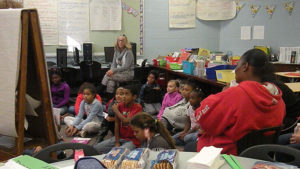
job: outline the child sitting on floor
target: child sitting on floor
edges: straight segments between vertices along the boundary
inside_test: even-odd
[[[123,92],[124,90],[124,102],[117,104],[113,104],[112,108],[115,113],[115,137],[105,140],[95,145],[94,146],[94,147],[99,153],[100,154],[109,152],[113,147],[123,147],[132,150],[139,146],[140,144],[139,140],[135,137],[132,129],[129,123],[130,123],[131,118],[137,114],[138,113],[142,112],[142,108],[140,104],[134,102],[137,96],[137,92],[136,89],[132,86],[125,86]]]
[[[148,73],[147,81],[142,87],[139,94],[138,102],[142,105],[143,105],[143,110],[151,115],[152,115],[156,116],[159,111],[161,107],[161,91],[162,93],[160,86],[156,83],[157,77],[158,79],[158,74],[156,71],[152,70]]]
[[[190,104],[186,118],[186,123],[183,131],[173,136],[173,138],[175,142],[176,145],[184,146],[186,144],[197,140],[197,136],[199,132],[199,130],[201,130],[199,125],[196,120],[195,115],[195,111],[200,105],[200,104],[204,97],[204,94],[201,89],[197,88],[190,93],[190,97],[189,100]]]
[[[68,127],[66,130],[66,135],[70,136],[79,135],[82,137],[86,137],[86,134],[96,133],[99,131],[103,117],[103,111],[101,103],[96,99],[96,90],[95,88],[91,83],[83,88],[83,96],[84,100],[81,102],[78,116],[76,116],[76,118],[69,116],[65,117],[65,122]],[[87,115],[87,119],[83,120],[84,111]]]
[[[155,119],[148,114],[146,113],[140,113],[136,115],[131,119],[130,123],[134,132],[134,134],[139,141],[141,141],[141,147],[144,148],[155,149],[153,150],[162,149],[174,149],[176,148],[173,140],[169,133],[163,125],[159,120]]]
[[[76,99],[75,104],[74,106],[70,106],[68,111],[69,113],[70,114],[76,116],[78,115],[79,111],[80,105],[83,99],[83,88],[85,88],[85,86],[90,85],[91,85],[90,83],[86,82],[84,82],[80,87],[78,91],[78,93]],[[101,95],[96,94],[96,98],[102,105],[102,100],[100,96]],[[86,115],[86,112],[84,112],[84,115]]]
[[[178,92],[179,88],[179,82],[175,80],[170,80],[168,83],[167,88],[167,92],[164,97],[161,108],[157,117],[158,120],[162,120],[162,116],[164,112],[164,110],[168,107],[172,106],[179,102],[182,98],[181,94]]]
[[[164,125],[170,132],[175,133],[184,129],[186,122],[186,118],[187,112],[189,105],[189,100],[190,94],[195,87],[195,85],[193,82],[189,81],[185,81],[183,87],[181,94],[183,98],[183,99],[174,105],[169,107],[165,109],[163,114],[162,117],[162,122]]]
[[[110,100],[106,105],[106,109],[104,115],[105,118],[103,119],[96,143],[98,143],[102,142],[104,138],[107,134],[109,130],[114,134],[114,128],[115,118],[115,114],[113,110],[112,111],[112,107],[115,103],[116,104],[123,102],[124,98],[124,96],[123,87],[118,87],[116,91],[115,97]]]
[[[65,114],[67,112],[70,94],[70,88],[68,84],[64,81],[60,72],[59,71],[55,71],[51,73],[51,92],[53,107],[53,116],[55,120],[55,124],[56,124],[59,129],[60,127],[60,122],[61,116]]]

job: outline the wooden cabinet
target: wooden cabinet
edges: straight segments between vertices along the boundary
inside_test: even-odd
[[[275,72],[289,72],[299,70],[300,72],[300,64],[291,64],[277,63],[273,63],[275,70]]]

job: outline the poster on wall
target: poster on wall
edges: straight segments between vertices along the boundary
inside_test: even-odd
[[[90,3],[90,22],[91,30],[121,30],[122,16],[122,11],[121,0],[91,0]]]
[[[57,14],[57,0],[24,0],[24,8],[36,8],[38,11],[42,35],[44,45],[58,45],[58,33]]]
[[[194,28],[195,26],[195,0],[169,0],[169,27],[172,28]]]
[[[85,42],[89,42],[89,1],[85,0],[59,0],[58,8],[58,12],[59,38],[59,45],[67,45],[70,47],[75,46],[80,48],[80,44],[84,43]]]
[[[236,3],[232,0],[197,0],[196,11],[196,15],[198,19],[205,20],[227,20],[232,19],[235,17],[236,13]]]

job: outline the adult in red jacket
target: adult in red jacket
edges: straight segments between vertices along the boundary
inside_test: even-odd
[[[201,106],[196,111],[195,116],[204,132],[198,139],[197,151],[199,151],[205,146],[213,146],[223,148],[222,153],[237,155],[237,149],[236,145],[237,141],[251,131],[281,125],[283,119],[285,115],[285,105],[282,99],[282,94],[279,88],[271,83],[262,83],[262,79],[268,74],[271,66],[266,55],[261,50],[253,49],[246,52],[241,58],[236,68],[236,80],[239,84],[238,86],[229,88],[223,92],[213,95],[211,95],[201,102]]]

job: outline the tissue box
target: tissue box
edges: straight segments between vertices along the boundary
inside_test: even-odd
[[[188,160],[187,167],[189,169],[218,169],[220,166],[224,164],[224,160],[221,158],[221,154],[222,148],[218,148],[211,146],[210,147],[206,147],[202,148],[200,152],[192,158]]]

